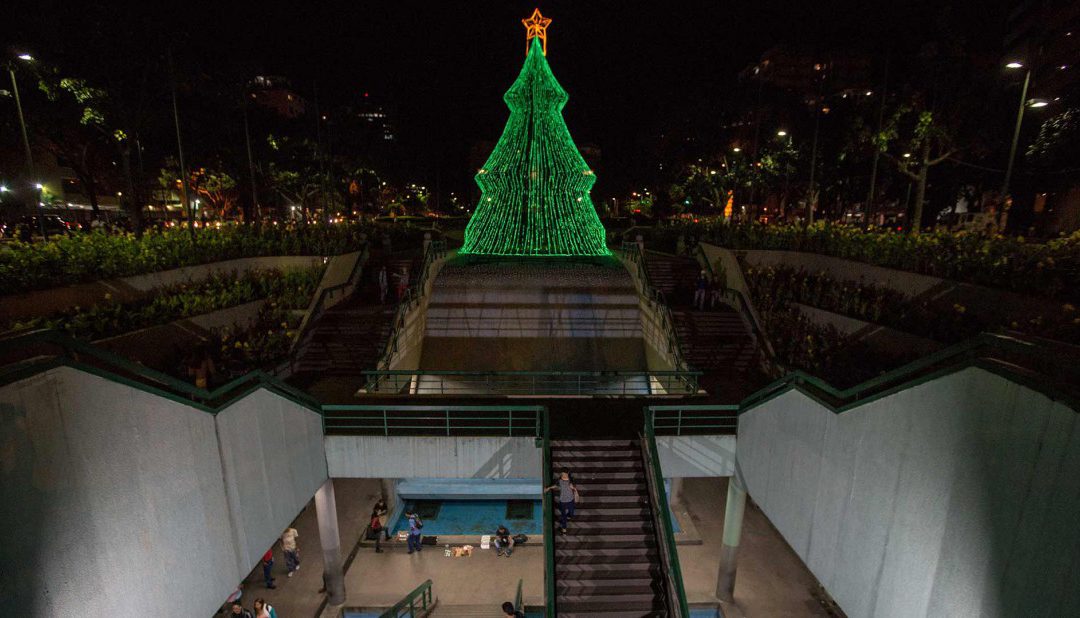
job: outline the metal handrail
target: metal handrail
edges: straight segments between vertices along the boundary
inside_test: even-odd
[[[426,615],[427,612],[434,607],[432,587],[432,580],[428,579],[407,595],[392,607],[381,614],[379,618],[400,618],[404,616],[415,617],[419,615]],[[416,607],[419,603],[420,607]]]
[[[444,257],[447,253],[446,240],[431,241],[425,250],[416,284],[407,288],[404,295],[396,307],[389,337],[376,365],[379,369],[389,369],[392,362],[399,348],[399,339],[404,328],[409,311],[424,297],[426,284],[429,277],[431,268],[436,261]]]
[[[324,413],[323,424],[324,433],[337,432],[359,433],[384,436],[399,435],[433,435],[440,434],[448,436],[473,435],[503,435],[511,437],[540,437],[542,416],[545,406],[450,406],[325,404],[322,408]],[[357,412],[363,415],[343,416],[338,412]]]
[[[354,286],[358,285],[364,267],[369,258],[369,243],[364,243],[349,275],[343,282],[324,288],[307,313],[298,329],[296,337],[290,347],[290,367],[298,352],[311,336],[312,332],[311,327],[322,315],[325,311],[328,300],[335,294],[351,285]]]
[[[544,540],[544,585],[545,593],[544,598],[545,614],[546,618],[554,618],[556,614],[556,593],[554,549],[554,531],[553,500],[551,494],[547,489],[547,484],[552,472],[550,433],[550,417],[546,408],[542,413],[542,430],[540,439],[542,451],[542,471],[541,482]]]
[[[524,395],[537,394],[586,394],[680,396],[696,393],[698,381],[703,372],[691,370],[657,371],[473,371],[451,370],[363,370],[367,391],[396,393],[407,387],[416,391],[409,394],[454,395],[467,395],[493,392]],[[664,393],[652,392],[657,385],[664,389]]]
[[[654,528],[660,537],[659,544],[663,571],[666,583],[665,590],[665,599],[669,615],[689,618],[689,612],[677,550],[674,539],[674,531],[656,444],[653,411],[646,406],[644,425],[641,444],[645,462],[646,479],[652,505],[652,513],[654,520]]]
[[[667,336],[668,352],[672,359],[676,368],[680,370],[691,370],[690,365],[683,358],[681,345],[670,308],[662,291],[655,288],[652,284],[645,261],[645,257],[636,243],[624,241],[621,251],[625,258],[637,267],[637,278],[641,285],[641,293],[660,317],[661,321],[661,327]]]
[[[751,301],[743,291],[727,286],[725,281],[722,294],[732,307],[739,312],[750,327],[758,344],[758,349],[762,354],[761,363],[767,375],[773,377],[783,374],[785,367],[780,363],[770,340],[765,334],[765,330]],[[699,263],[703,264],[711,281],[716,281],[716,273],[700,243],[695,243],[691,249]]]
[[[524,611],[523,604],[523,579],[519,579],[517,586],[514,602],[514,609],[517,611]]]
[[[738,419],[737,414],[740,408],[738,404],[707,404],[705,405],[654,405],[647,408],[652,415],[654,433],[660,434],[681,436],[684,430],[709,430],[719,433],[737,433]],[[722,414],[701,414],[704,412],[719,412]]]

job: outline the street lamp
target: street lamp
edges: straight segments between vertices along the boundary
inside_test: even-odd
[[[1033,108],[1039,108],[1046,107],[1050,103],[1043,99],[1033,99],[1028,102],[1029,106]]]
[[[784,130],[782,129],[777,131],[776,135],[779,137],[784,137],[788,135],[788,133]]]
[[[1031,68],[1026,68],[1022,62],[1015,60],[1007,63],[1005,66],[1010,69],[1025,69],[1025,76],[1019,103],[1016,122],[1005,174],[1001,191],[1001,197],[1003,201],[1008,193],[1020,133],[1031,75]]]
[[[26,161],[29,178],[35,178],[34,164],[23,111],[17,83],[14,64],[9,62],[8,67],[20,125],[25,152]],[[47,233],[40,208],[41,200],[41,187],[40,183],[35,186],[39,189],[34,201],[39,207],[34,209],[38,216],[39,225],[43,240],[47,240]],[[31,54],[24,52],[17,55],[18,59],[29,63],[34,60]]]

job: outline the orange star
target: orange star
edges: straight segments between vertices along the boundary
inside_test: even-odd
[[[527,30],[526,41],[526,54],[528,54],[530,41],[534,38],[540,38],[542,45],[542,51],[546,56],[546,29],[552,20],[542,16],[538,8],[535,8],[533,14],[527,19],[521,20]]]

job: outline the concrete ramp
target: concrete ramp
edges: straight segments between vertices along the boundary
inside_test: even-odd
[[[584,262],[536,259],[473,262],[459,257],[444,266],[434,285],[428,311],[420,370],[508,371],[643,371],[647,368],[637,294],[633,282],[623,266],[615,259]]]

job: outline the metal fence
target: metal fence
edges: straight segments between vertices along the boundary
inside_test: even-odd
[[[463,396],[467,395],[540,396],[564,395],[653,396],[684,396],[696,393],[701,372],[688,370],[678,371],[447,371],[425,370],[375,370],[364,372],[368,393],[373,394]]]
[[[341,434],[391,436],[421,435],[426,436],[488,436],[539,437],[542,431],[541,421],[545,411],[545,406],[434,406],[412,405],[323,405],[324,433]]]

